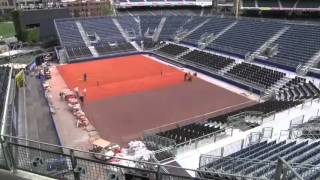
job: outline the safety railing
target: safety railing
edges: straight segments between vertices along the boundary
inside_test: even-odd
[[[236,105],[231,106],[214,111],[209,112],[204,114],[198,115],[192,116],[194,117],[184,119],[179,121],[168,124],[158,127],[151,129],[146,130],[144,133],[145,134],[155,134],[161,132],[179,127],[180,127],[193,123],[201,123],[205,122],[210,118],[214,117],[231,112],[235,111],[240,109],[254,104],[255,103],[251,101],[247,101]]]
[[[205,174],[213,173],[201,170],[187,169],[178,166],[162,165],[154,161],[149,162],[126,159],[118,157],[109,157],[103,154],[99,154],[60,146],[50,144],[26,139],[3,135],[1,137],[1,149],[0,153],[3,154],[6,159],[5,163],[1,162],[1,167],[11,170],[21,170],[53,178],[60,179],[76,180],[89,179],[103,180],[106,179],[117,179],[121,180],[137,178],[142,179],[151,179],[158,180],[162,179],[166,180],[187,179],[191,179],[195,176],[197,176],[201,179],[206,180]],[[219,177],[241,178],[241,176],[225,173],[214,172],[215,176],[219,179]],[[93,157],[101,155],[112,160],[105,161],[99,160]],[[264,179],[262,178],[252,178],[255,179]]]
[[[199,148],[209,144],[214,143],[222,139],[233,135],[233,129],[232,127],[228,127],[223,129],[222,129],[212,133],[193,139],[190,140],[176,145],[177,153],[178,154],[182,154],[182,153],[194,150],[196,150]]]

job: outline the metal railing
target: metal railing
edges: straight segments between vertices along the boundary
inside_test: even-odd
[[[221,109],[203,114],[192,116],[194,117],[184,119],[177,122],[175,122],[158,127],[146,130],[144,134],[155,134],[164,131],[179,127],[193,123],[201,123],[205,122],[210,118],[214,117],[231,112],[254,104],[254,102],[252,101],[247,101],[240,104],[235,105],[231,106]]]
[[[149,162],[126,159],[118,157],[109,157],[103,154],[99,154],[60,146],[11,136],[1,135],[1,152],[6,158],[6,162],[0,162],[1,167],[10,170],[21,170],[53,178],[62,179],[78,180],[87,179],[103,180],[106,179],[122,179],[120,180],[135,178],[161,180],[159,179],[169,180],[182,179],[180,180],[194,179],[190,174],[197,176],[201,179],[206,180],[203,174],[214,173],[200,170],[188,169],[180,167],[160,164],[155,161]],[[242,176],[216,172],[214,174],[218,177],[222,177],[241,178]],[[103,161],[93,158],[98,155],[102,155],[112,159],[108,161]],[[262,178],[252,178],[255,179],[264,179]],[[182,171],[186,173],[181,173]]]

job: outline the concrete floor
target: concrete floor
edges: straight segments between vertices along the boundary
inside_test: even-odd
[[[49,107],[42,91],[41,85],[39,80],[34,77],[26,76],[26,80],[27,86],[18,90],[19,97],[18,123],[18,136],[28,139],[59,145],[59,141],[56,130],[51,117]]]

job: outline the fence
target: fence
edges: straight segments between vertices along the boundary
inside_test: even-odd
[[[232,136],[233,134],[233,128],[231,127],[227,127],[227,128],[208,134],[205,135],[180,144],[176,144],[177,154],[182,154],[182,153],[194,150],[197,150],[198,148],[208,144],[214,143],[228,136]]]
[[[181,167],[165,165],[163,165],[153,162],[138,161],[115,157],[111,157],[112,161],[103,161],[93,158],[95,155],[103,155],[59,146],[15,137],[2,135],[1,138],[1,144],[2,150],[0,153],[6,157],[6,161],[1,163],[1,167],[11,170],[17,169],[53,178],[73,180],[92,179],[98,180],[103,179],[118,179],[120,180],[138,178],[144,180],[158,180],[162,179],[167,180],[180,180],[194,179],[185,171],[188,171],[192,174],[199,176],[199,179],[207,180],[201,174],[213,173],[200,170],[185,169]],[[224,177],[240,177],[242,176],[223,173],[214,173],[218,179]],[[252,178],[255,179],[263,179],[261,178]]]
[[[177,122],[176,122],[155,128],[146,130],[144,133],[145,134],[155,134],[164,131],[172,129],[186,125],[197,122],[199,123],[204,122],[209,119],[209,118],[218,116],[224,114],[228,114],[226,113],[232,112],[239,109],[244,108],[248,106],[252,105],[255,103],[252,101],[248,101],[237,105],[231,106],[218,110],[203,114],[194,116],[190,118],[184,119]]]
[[[207,153],[206,152],[205,156],[222,157],[227,156],[231,154],[241,150],[252,145],[260,142],[264,140],[271,139],[272,137],[272,135],[273,129],[269,127],[266,127],[262,129],[261,132],[253,132],[251,133],[246,137],[230,143]]]

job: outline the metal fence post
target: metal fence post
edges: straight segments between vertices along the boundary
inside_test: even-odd
[[[283,167],[283,163],[279,158],[277,163],[275,175],[275,180],[281,180],[282,171]]]
[[[224,151],[224,147],[222,147],[221,150],[221,157],[223,157]]]
[[[75,180],[80,180],[80,173],[75,171],[76,167],[77,169],[77,164],[76,159],[74,155],[74,150],[72,149],[70,149],[70,156],[72,167]]]
[[[242,139],[241,142],[241,149],[239,150],[242,150],[244,146],[244,139]]]
[[[161,169],[160,165],[156,165],[159,167],[157,167],[156,180],[161,180],[161,174],[160,169]]]
[[[6,166],[10,169],[8,170],[15,171],[16,169],[15,162],[11,153],[8,142],[4,139],[3,138],[2,136],[0,139],[2,151],[6,162]]]

